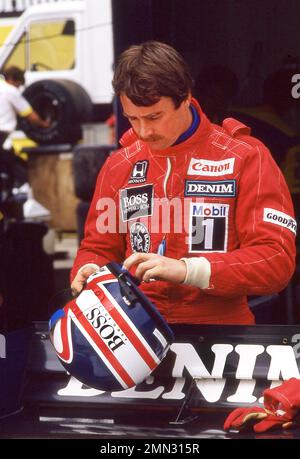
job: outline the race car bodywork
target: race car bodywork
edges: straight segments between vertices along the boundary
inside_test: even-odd
[[[32,345],[26,373],[26,381],[19,408],[23,408],[20,413],[7,416],[0,422],[3,437],[96,438],[168,438],[172,437],[221,438],[262,437],[262,434],[225,432],[222,427],[227,414],[236,407],[262,405],[262,393],[264,389],[275,386],[292,377],[299,378],[300,335],[298,326],[282,325],[230,326],[206,325],[179,325],[171,327],[176,337],[165,359],[143,383],[127,390],[106,392],[87,387],[67,373],[57,358],[49,339],[47,322],[35,322],[32,337]],[[267,438],[300,438],[299,429],[284,431],[280,429],[267,434]]]

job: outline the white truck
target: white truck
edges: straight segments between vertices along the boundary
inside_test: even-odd
[[[25,70],[26,82],[25,96],[42,117],[49,119],[52,123],[50,128],[42,129],[23,121],[20,127],[30,138],[40,144],[51,144],[67,142],[74,143],[82,137],[81,127],[83,123],[101,122],[111,114],[112,90],[111,84],[113,69],[113,45],[111,0],[75,0],[32,5],[21,15],[0,49],[0,70],[15,64]]]

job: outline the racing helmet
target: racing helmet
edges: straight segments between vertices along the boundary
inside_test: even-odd
[[[105,391],[123,390],[134,386],[142,382],[160,363],[165,356],[174,338],[171,330],[156,308],[138,287],[139,281],[132,276],[117,264],[113,262],[101,268],[89,277],[82,292],[75,298],[70,298],[62,309],[58,309],[51,317],[49,324],[50,332],[50,338],[60,362],[70,374],[83,383],[90,387]]]

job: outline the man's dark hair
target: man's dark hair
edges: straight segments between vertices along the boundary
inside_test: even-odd
[[[175,107],[178,108],[182,101],[186,99],[190,92],[192,91],[193,81],[186,63],[181,55],[173,48],[167,44],[155,41],[149,41],[141,44],[132,46],[122,53],[118,60],[113,80],[113,87],[116,94],[124,93],[136,106],[149,106],[158,102],[162,96],[173,98]]]
[[[23,85],[25,82],[24,71],[18,67],[16,66],[12,66],[5,68],[3,72],[2,72],[5,78],[5,80],[12,80],[16,82],[20,82]]]

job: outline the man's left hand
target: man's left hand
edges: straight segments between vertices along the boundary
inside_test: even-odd
[[[136,266],[135,276],[145,282],[149,282],[152,280],[162,280],[177,283],[181,283],[185,280],[186,274],[186,265],[184,261],[174,259],[152,253],[134,253],[126,259],[123,265],[125,269],[129,270],[134,266]]]

